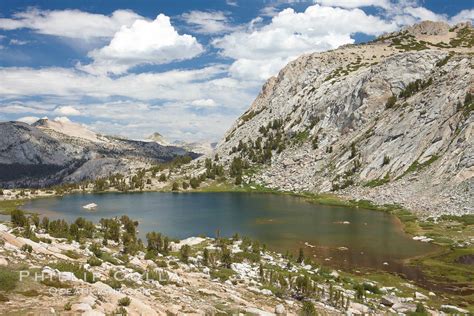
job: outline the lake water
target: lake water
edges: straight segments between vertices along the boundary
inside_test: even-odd
[[[290,249],[295,255],[301,246],[306,254],[313,256],[315,260],[329,265],[352,269],[367,267],[405,273],[402,263],[404,259],[429,253],[436,249],[433,245],[416,241],[404,233],[397,218],[389,214],[369,210],[319,205],[308,202],[302,198],[292,196],[254,193],[150,193],[122,193],[93,194],[76,194],[53,198],[37,199],[27,202],[23,208],[29,211],[34,211],[52,218],[64,218],[70,222],[81,216],[97,222],[102,218],[109,218],[126,214],[131,218],[139,221],[140,235],[142,239],[147,231],[159,231],[169,236],[182,239],[191,236],[205,235],[213,237],[219,229],[222,236],[230,236],[236,233],[256,239],[265,244],[271,249],[283,252]],[[86,211],[82,206],[90,203],[99,204],[95,212]]]

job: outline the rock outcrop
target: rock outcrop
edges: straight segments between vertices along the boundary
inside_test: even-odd
[[[217,153],[229,162],[236,156],[245,157],[250,163],[262,165],[258,172],[249,175],[243,180],[289,191],[334,192],[358,199],[370,199],[380,204],[397,203],[421,213],[474,213],[474,151],[473,122],[474,66],[473,62],[474,28],[465,22],[454,27],[438,22],[424,22],[396,33],[388,34],[366,44],[345,46],[333,51],[304,55],[289,64],[275,77],[269,79],[248,111],[238,119],[217,147]]]

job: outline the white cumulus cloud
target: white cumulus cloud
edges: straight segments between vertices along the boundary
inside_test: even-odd
[[[81,115],[81,112],[72,106],[60,106],[54,110],[54,113],[57,114],[67,116],[76,116]]]
[[[165,15],[161,14],[153,21],[149,21],[141,19],[135,21],[130,27],[124,26],[117,32],[107,46],[89,52],[88,56],[93,59],[93,63],[86,65],[82,65],[78,64],[78,68],[91,73],[100,74],[105,74],[109,73],[118,74],[124,73],[129,69],[135,66],[145,64],[162,64],[174,61],[189,59],[201,54],[204,50],[195,37],[186,34],[180,35],[171,24],[170,19]]]
[[[467,9],[461,11],[450,19],[450,23],[453,24],[459,23],[462,22],[466,22],[470,21],[471,23],[474,22],[474,9],[468,10]]]
[[[142,19],[144,18],[130,10],[116,10],[110,16],[76,10],[41,10],[32,8],[25,11],[16,13],[10,18],[0,18],[0,29],[7,30],[13,30],[25,28],[30,29],[37,33],[41,34],[86,40],[96,38],[105,38],[113,36],[122,26],[130,26],[136,19]]]
[[[370,15],[359,9],[351,9],[337,8],[318,5],[308,6],[304,12],[296,12],[291,8],[283,10],[277,15],[273,17],[271,23],[259,28],[246,31],[238,31],[217,39],[213,41],[213,45],[219,49],[222,55],[236,60],[231,68],[232,74],[237,77],[246,77],[252,79],[263,79],[273,75],[289,61],[305,53],[334,49],[341,45],[355,42],[350,36],[357,32],[373,35],[378,35],[382,33],[397,30],[397,24],[386,21],[379,17]]]

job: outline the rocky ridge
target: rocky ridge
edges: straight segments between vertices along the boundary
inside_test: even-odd
[[[139,170],[155,163],[170,161],[176,156],[189,155],[195,158],[199,155],[175,146],[163,146],[154,142],[144,142],[97,134],[88,130],[81,125],[70,122],[52,121],[42,119],[32,125],[19,122],[6,122],[0,123],[0,133],[2,137],[0,141],[1,186],[5,188],[14,187],[43,187],[63,183],[76,182],[104,177],[117,173],[125,175],[134,174]]]
[[[157,132],[155,132],[146,139],[148,141],[152,141],[164,146],[174,146],[182,148],[195,153],[206,155],[210,155],[213,151],[216,145],[216,143],[201,141],[191,142],[178,140],[172,141],[168,141],[164,136]]]
[[[372,200],[380,204],[399,204],[421,214],[432,215],[445,213],[462,214],[474,212],[474,148],[473,125],[474,63],[473,59],[474,29],[469,23],[462,23],[452,27],[442,22],[424,22],[398,32],[384,35],[367,44],[348,45],[332,51],[305,55],[288,64],[277,76],[269,79],[248,111],[238,119],[215,150],[222,159],[230,163],[234,157],[242,157],[258,167],[257,172],[248,173],[244,181],[288,191],[334,192],[350,198]]]

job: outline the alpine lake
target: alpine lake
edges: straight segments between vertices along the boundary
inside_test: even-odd
[[[126,215],[139,222],[139,236],[145,241],[146,232],[157,231],[171,237],[182,239],[193,236],[205,236],[214,237],[218,234],[229,237],[236,233],[259,241],[270,249],[283,253],[290,252],[296,255],[299,249],[303,249],[306,257],[311,256],[313,260],[327,266],[353,271],[360,269],[373,269],[405,274],[410,279],[417,279],[417,272],[403,263],[407,259],[422,256],[436,251],[437,246],[415,240],[403,231],[402,226],[398,218],[387,213],[356,208],[320,205],[312,203],[301,197],[280,194],[223,192],[215,193],[181,193],[147,192],[145,193],[126,193],[74,194],[57,197],[30,200],[23,205],[22,209],[47,216],[51,219],[64,219],[72,223],[78,216],[97,222],[102,218],[111,218]],[[93,202],[99,206],[93,210],[89,211],[82,207]]]

